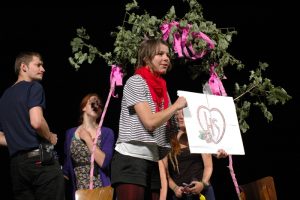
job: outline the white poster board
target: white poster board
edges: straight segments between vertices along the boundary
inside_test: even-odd
[[[205,94],[183,91],[177,91],[178,96],[182,96],[186,98],[188,105],[189,106],[183,109],[184,116],[184,120],[186,128],[190,150],[191,153],[216,153],[220,149],[224,149],[229,155],[245,155],[243,143],[240,130],[236,113],[236,109],[232,97],[224,96],[220,96]]]

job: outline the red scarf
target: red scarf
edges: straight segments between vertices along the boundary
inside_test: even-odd
[[[148,67],[144,66],[139,68],[135,71],[135,74],[137,74],[141,75],[148,85],[152,98],[156,106],[156,112],[160,111],[160,109],[163,102],[164,104],[164,109],[166,109],[168,107],[169,101],[167,93],[166,81],[161,77],[160,76],[156,76],[152,73],[151,72]]]

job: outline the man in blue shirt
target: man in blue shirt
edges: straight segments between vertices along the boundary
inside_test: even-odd
[[[43,109],[45,109],[45,94],[42,86],[38,81],[42,80],[45,71],[41,55],[36,52],[22,52],[16,57],[15,64],[15,71],[18,76],[17,81],[11,86],[5,90],[0,100],[0,145],[7,145],[11,161],[11,174],[14,198],[17,200],[20,199],[33,200],[37,199],[42,200],[56,200],[64,199],[64,182],[61,167],[54,153],[53,147],[57,142],[57,135],[51,132],[45,119],[43,113]]]

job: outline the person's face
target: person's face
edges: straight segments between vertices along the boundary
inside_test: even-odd
[[[177,110],[176,117],[178,122],[179,128],[185,128],[184,118],[183,111],[184,110],[179,110],[178,112]]]
[[[162,44],[160,44],[157,50],[157,52],[155,56],[153,58],[148,64],[150,68],[150,71],[155,74],[161,75],[162,74],[166,74],[167,71],[169,67],[170,63],[169,49],[166,45]]]
[[[21,69],[22,67],[23,72],[25,72],[27,77],[31,80],[42,80],[45,70],[43,66],[43,63],[39,57],[35,56],[34,55],[31,61],[30,61],[28,65],[27,65],[24,63],[21,64]]]
[[[99,117],[102,112],[102,106],[101,102],[98,97],[94,96],[92,96],[88,101],[84,109],[82,110],[85,112],[89,115],[94,117],[97,118]]]

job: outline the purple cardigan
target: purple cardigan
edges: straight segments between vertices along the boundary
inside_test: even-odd
[[[101,129],[101,141],[100,148],[105,154],[105,159],[101,168],[98,168],[99,174],[100,174],[103,186],[107,186],[111,184],[110,179],[110,165],[114,150],[115,141],[114,137],[114,133],[111,128],[103,127]],[[63,171],[64,175],[68,177],[71,184],[72,196],[74,200],[75,200],[76,182],[75,174],[74,171],[71,157],[70,148],[71,142],[75,132],[78,127],[74,127],[72,128],[67,130],[66,132],[64,146],[64,158]]]

